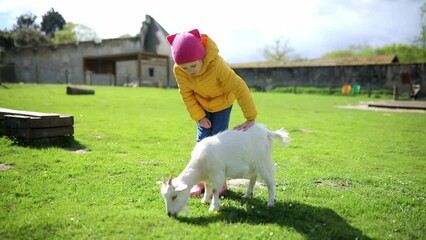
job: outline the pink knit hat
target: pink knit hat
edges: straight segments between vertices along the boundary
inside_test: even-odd
[[[176,64],[183,64],[196,61],[202,59],[205,54],[205,50],[201,42],[201,36],[197,28],[187,32],[179,33],[167,36],[167,39],[171,46],[172,55],[174,60]]]

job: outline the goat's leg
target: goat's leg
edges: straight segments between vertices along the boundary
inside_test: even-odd
[[[274,164],[271,157],[266,162],[266,171],[263,171],[259,173],[261,176],[265,181],[267,185],[268,191],[268,202],[267,206],[269,207],[274,206],[275,202],[275,173]]]
[[[210,184],[205,183],[205,188],[204,195],[201,201],[203,203],[210,203],[211,195],[211,189],[212,189]]]
[[[218,211],[220,207],[219,200],[219,193],[222,187],[225,183],[225,179],[224,176],[222,180],[218,180],[213,183],[213,187],[212,191],[213,195],[211,203],[209,210],[210,211]]]
[[[269,207],[274,206],[275,202],[275,180],[274,176],[269,174],[269,175],[262,177],[265,181],[267,185],[268,191],[268,202],[267,206]]]
[[[270,181],[266,181],[268,190],[268,202],[267,206],[269,207],[274,206],[275,202],[275,181],[273,180],[268,180]]]
[[[248,188],[246,194],[242,197],[245,198],[251,198],[253,195],[253,190],[256,182],[257,176],[258,175],[255,175],[251,177],[249,183]]]
[[[213,188],[212,193],[213,191],[213,195],[209,210],[210,212],[217,211],[218,211],[220,206],[219,203],[219,195],[220,187],[219,189],[215,188]]]

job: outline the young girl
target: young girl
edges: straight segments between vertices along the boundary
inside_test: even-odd
[[[246,119],[245,122],[235,127],[236,130],[246,130],[254,124],[257,113],[253,99],[246,84],[225,62],[219,54],[219,49],[213,40],[205,34],[201,34],[195,29],[190,31],[167,36],[167,39],[171,46],[172,57],[176,63],[173,70],[183,101],[192,119],[196,121],[197,129],[197,143],[206,137],[211,136],[228,129],[229,121],[233,103],[236,99]],[[198,184],[191,189],[191,194],[195,196],[201,195],[204,190],[204,184]],[[227,190],[226,183],[220,193],[221,196]]]

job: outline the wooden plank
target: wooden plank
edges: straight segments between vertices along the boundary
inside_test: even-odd
[[[5,128],[32,128],[30,129],[39,128],[45,128],[58,127],[73,126],[74,122],[73,120],[73,116],[65,115],[61,115],[57,117],[53,118],[48,118],[34,117],[18,115],[5,115]]]
[[[12,128],[5,128],[5,135],[9,137],[12,137],[28,139],[47,138],[51,137],[68,136],[72,136],[74,133],[74,129],[71,125],[71,127],[66,127],[44,128],[34,129]]]
[[[48,113],[36,112],[26,111],[16,110],[4,108],[0,108],[0,119],[4,119],[5,117],[5,115],[19,115],[37,117],[47,118],[52,117],[56,117],[60,116],[60,114],[54,113]]]
[[[36,120],[41,120],[41,118],[39,117],[34,117],[18,115],[5,115],[4,126],[5,129],[22,128],[28,129],[30,128],[29,125],[31,120],[35,121]]]

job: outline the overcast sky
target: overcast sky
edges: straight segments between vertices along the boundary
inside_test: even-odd
[[[219,46],[221,55],[229,63],[264,61],[262,52],[265,46],[273,44],[277,38],[287,39],[294,52],[304,58],[318,58],[331,51],[348,49],[350,45],[368,45],[372,47],[380,47],[387,44],[412,44],[414,39],[420,32],[420,7],[426,0],[294,0],[290,1],[270,0],[213,0],[209,1],[189,0],[122,0],[118,1],[76,0],[0,0],[0,30],[11,29],[18,16],[30,12],[37,16],[36,22],[40,23],[44,14],[53,8],[63,16],[66,21],[82,24],[94,30],[100,38],[115,38],[127,34],[134,35],[138,33],[146,14],[150,15],[170,34],[198,28],[200,32],[208,34]]]

